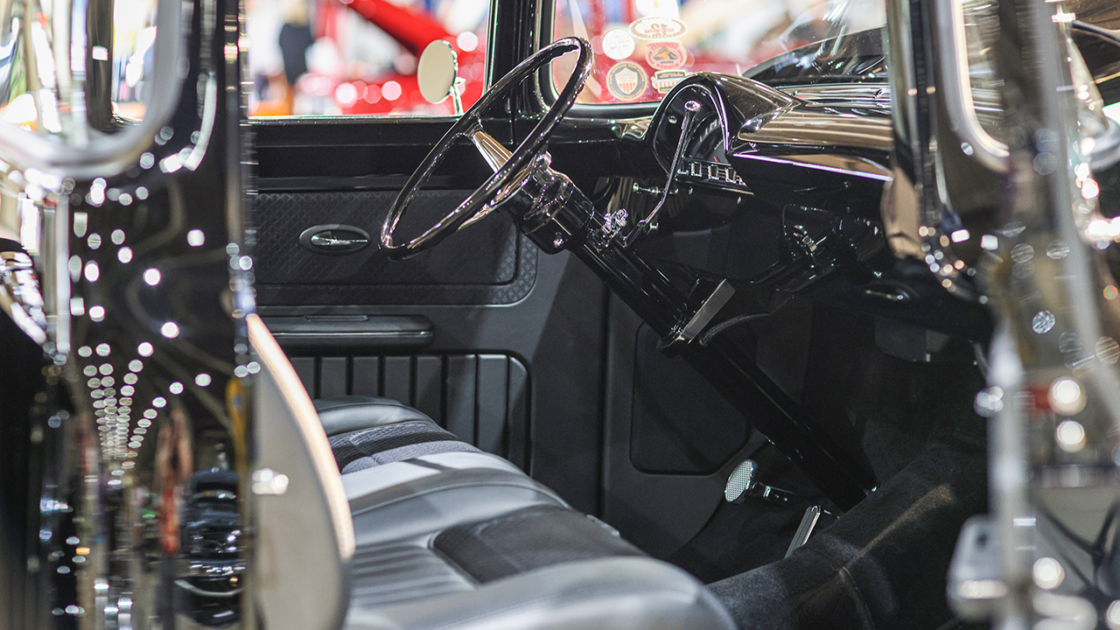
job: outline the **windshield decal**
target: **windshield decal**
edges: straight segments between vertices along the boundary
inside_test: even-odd
[[[611,59],[618,61],[624,60],[629,57],[634,53],[636,46],[635,41],[628,31],[620,28],[609,31],[602,37],[602,46],[604,54]]]
[[[688,29],[686,24],[680,20],[663,16],[651,16],[641,18],[630,24],[629,31],[637,38],[648,40],[666,40],[678,38],[685,34]]]
[[[668,92],[689,74],[683,70],[664,70],[655,73],[651,81],[654,89],[663,94]]]
[[[607,88],[614,97],[622,101],[631,101],[640,97],[646,90],[648,78],[644,70],[638,65],[632,62],[625,61],[615,65],[608,71],[606,79]]]
[[[687,59],[687,51],[680,42],[671,41],[653,43],[649,45],[646,57],[647,63],[655,70],[674,70],[684,66]]]

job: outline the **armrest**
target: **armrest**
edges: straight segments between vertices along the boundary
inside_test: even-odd
[[[277,341],[285,350],[327,347],[334,349],[390,350],[419,349],[431,344],[434,334],[434,325],[426,317],[415,315],[309,315],[305,316],[266,317],[262,318]]]

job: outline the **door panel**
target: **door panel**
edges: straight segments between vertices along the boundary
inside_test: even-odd
[[[436,248],[408,260],[393,262],[377,246],[377,236],[397,191],[261,192],[256,201],[256,285],[260,304],[297,304],[348,305],[379,304],[508,304],[523,298],[530,290],[536,274],[537,249],[519,235],[510,218],[500,213],[449,238]],[[370,245],[354,253],[336,254],[313,251],[301,242],[301,236],[311,228],[331,225],[351,226],[369,233]],[[409,209],[405,230],[433,223],[455,207],[471,191],[461,190],[423,191]]]
[[[348,190],[287,191],[264,178],[254,211],[258,308],[291,359],[311,395],[319,397],[353,394],[377,394],[413,404],[463,439],[487,451],[504,455],[586,512],[598,512],[599,497],[606,288],[584,265],[565,254],[546,257],[519,235],[502,212],[462,231],[428,253],[402,262],[391,262],[371,252],[363,258],[314,254],[299,245],[298,233],[315,224],[351,224],[375,235],[396,192]],[[442,212],[465,194],[461,189],[435,190],[424,196],[425,209]],[[393,331],[401,334],[377,337],[378,332]]]
[[[545,256],[515,233],[511,222],[501,211],[447,239],[431,252],[402,262],[388,262],[369,248],[348,256],[315,254],[299,245],[299,236],[309,227],[338,224],[357,226],[375,239],[390,204],[412,171],[449,126],[448,118],[353,118],[328,121],[296,120],[250,122],[255,137],[254,262],[259,313],[266,317],[298,318],[299,336],[278,339],[300,369],[312,395],[373,392],[414,403],[466,439],[487,450],[504,453],[583,512],[600,512],[607,292],[603,282],[568,254]],[[472,145],[460,141],[430,180],[400,237],[416,236],[421,225],[430,225],[491,173]],[[430,334],[392,347],[331,334],[386,315],[430,321]],[[489,57],[502,73],[525,55],[508,51],[521,24],[517,19]],[[482,126],[502,143],[511,146],[511,109],[495,107]]]

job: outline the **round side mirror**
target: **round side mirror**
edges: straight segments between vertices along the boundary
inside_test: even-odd
[[[420,57],[417,69],[417,75],[420,92],[425,99],[432,103],[440,103],[452,94],[456,82],[457,68],[457,56],[453,48],[447,41],[437,40],[429,44]]]

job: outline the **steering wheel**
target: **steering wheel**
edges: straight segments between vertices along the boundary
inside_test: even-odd
[[[524,177],[526,169],[535,158],[544,153],[547,142],[583,87],[591,71],[592,49],[586,40],[570,37],[558,40],[524,60],[483,95],[443,136],[408,180],[392,205],[381,230],[381,245],[392,257],[401,258],[429,249],[460,228],[487,214],[509,195],[511,187]],[[456,140],[464,136],[469,136],[496,172],[452,211],[417,237],[403,244],[394,244],[393,236],[405,211],[446,156]],[[482,129],[480,117],[493,104],[509,97],[522,82],[556,58],[576,50],[580,52],[575,69],[555,102],[527,136],[506,159],[506,150]]]

